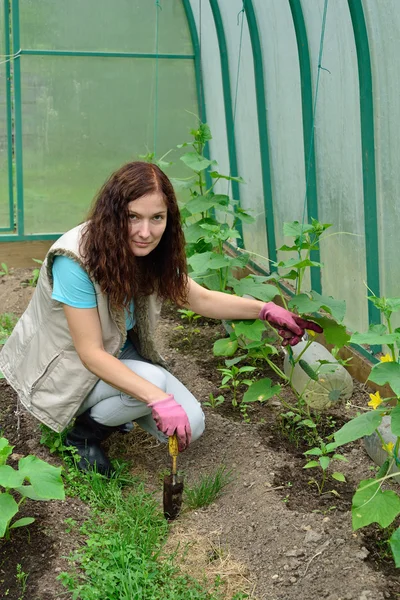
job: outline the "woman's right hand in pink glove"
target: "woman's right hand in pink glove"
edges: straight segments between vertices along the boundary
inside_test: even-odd
[[[152,415],[159,430],[169,437],[176,433],[178,440],[178,447],[181,452],[187,448],[191,440],[191,427],[186,413],[180,404],[177,403],[172,394],[163,400],[153,402],[148,405],[152,408]]]

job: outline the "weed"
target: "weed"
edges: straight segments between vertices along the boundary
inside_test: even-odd
[[[221,495],[222,491],[233,479],[232,471],[222,465],[217,468],[215,472],[209,475],[202,475],[197,483],[191,487],[185,487],[185,500],[189,508],[194,509],[206,506],[212,503]]]
[[[70,518],[66,518],[64,521],[64,522],[66,525],[66,533],[69,533],[76,527],[77,523],[74,519]]]
[[[23,600],[26,590],[27,580],[29,576],[30,575],[26,573],[22,570],[22,566],[19,562],[17,565],[16,581],[20,584],[21,588],[21,594],[18,599],[19,600]]]
[[[11,334],[18,320],[18,318],[15,314],[11,313],[4,313],[0,315],[0,345],[3,345]]]
[[[67,429],[60,433],[55,432],[44,424],[39,425],[41,433],[40,443],[44,445],[49,449],[50,453],[58,453],[62,454],[66,450],[71,450],[64,445],[65,438],[67,434]]]
[[[39,278],[40,272],[40,268],[34,268],[32,272],[32,276],[28,283],[29,287],[36,287]],[[43,264],[43,261],[38,259],[33,258],[32,260],[38,264],[41,265]]]
[[[91,518],[79,529],[85,537],[85,542],[70,556],[71,570],[60,574],[59,578],[76,600],[96,600],[101,597],[110,600],[123,600],[157,598],[168,600],[179,600],[184,597],[194,600],[221,600],[220,595],[213,590],[207,591],[204,586],[187,576],[182,576],[173,563],[174,556],[162,554],[163,547],[168,531],[168,524],[160,512],[152,495],[144,491],[144,485],[138,480],[126,475],[126,465],[116,465],[117,473],[109,480],[93,472],[80,473],[70,464],[67,468],[68,491],[75,491],[88,502],[92,510]],[[123,490],[128,486],[134,486],[134,493],[130,490]]]
[[[255,367],[248,366],[238,367],[234,365],[241,360],[241,356],[231,360],[225,360],[225,368],[218,368],[218,371],[222,372],[223,378],[219,389],[230,389],[233,395],[232,400],[232,404],[234,407],[238,406],[238,400],[237,395],[239,386],[244,385],[251,386],[252,381],[244,378],[246,373],[250,373],[254,371]]]

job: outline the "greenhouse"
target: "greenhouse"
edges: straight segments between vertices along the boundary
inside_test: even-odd
[[[396,123],[400,121],[397,57],[400,37],[400,3],[396,0],[0,0],[0,596],[12,600],[131,600],[135,599],[256,600],[375,600],[400,597],[400,533],[400,293],[397,288],[398,261],[392,245],[400,226],[396,195],[398,177]]]

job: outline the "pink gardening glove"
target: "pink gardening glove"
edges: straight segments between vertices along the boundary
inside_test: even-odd
[[[177,403],[172,394],[170,394],[166,399],[148,404],[152,409],[152,415],[159,430],[169,437],[176,433],[178,440],[178,447],[181,452],[187,448],[191,440],[191,429],[187,415],[181,405]]]
[[[290,344],[290,346],[296,345],[301,339],[305,333],[305,329],[309,329],[321,334],[324,330],[317,324],[311,321],[305,320],[293,313],[271,302],[264,304],[259,315],[259,319],[268,321],[272,326],[277,328],[279,334],[283,339],[283,346]]]

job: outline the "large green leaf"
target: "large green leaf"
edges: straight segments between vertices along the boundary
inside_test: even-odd
[[[352,521],[353,529],[356,530],[375,522],[385,528],[389,526],[400,513],[400,498],[394,491],[382,491],[379,487],[380,484],[373,479],[367,479],[360,482],[352,501]]]
[[[313,230],[313,226],[308,224],[300,223],[297,220],[292,222],[285,222],[283,225],[283,235],[297,238],[301,235]]]
[[[397,342],[400,338],[400,334],[396,333],[388,334],[386,326],[382,324],[376,325],[371,325],[368,331],[364,333],[355,332],[352,336],[350,342],[356,344],[376,345],[391,344]]]
[[[59,499],[63,500],[65,498],[64,487],[61,475],[61,467],[55,467],[34,456],[29,456],[20,459],[18,464],[19,470],[31,484],[34,492],[40,499]],[[23,490],[24,486],[17,491]]]
[[[188,201],[185,205],[185,209],[186,208],[192,216],[199,213],[207,212],[211,208],[215,206],[218,202],[215,201],[213,197],[207,196],[198,196]]]
[[[322,267],[321,263],[313,261],[306,259],[292,258],[285,261],[281,261],[276,264],[280,268],[297,269],[309,267]]]
[[[349,341],[351,336],[347,332],[345,326],[329,318],[325,317],[313,317],[313,320],[319,324],[323,329],[326,342],[340,348],[347,344]]]
[[[289,307],[293,308],[297,308],[298,312],[302,314],[316,312],[322,308],[324,310],[333,316],[335,320],[340,321],[344,318],[346,307],[345,301],[337,300],[329,296],[323,296],[313,290],[311,293],[311,297],[305,294],[300,294],[290,299]]]
[[[279,293],[278,289],[274,286],[269,284],[261,283],[254,280],[250,275],[246,277],[241,279],[236,282],[233,287],[236,294],[242,296],[246,294],[254,297],[265,302],[268,302],[274,299]]]
[[[22,485],[24,479],[24,475],[19,471],[14,470],[11,466],[7,465],[0,465],[0,486],[7,488],[15,488]]]
[[[396,530],[392,535],[389,541],[393,555],[394,560],[395,562],[395,566],[400,569],[400,527],[396,529]]]
[[[241,176],[235,177],[227,175],[224,175],[216,171],[212,171],[209,173],[211,177],[217,179],[221,179],[238,182],[239,183],[245,183],[245,181]]]
[[[215,356],[233,356],[238,348],[238,344],[237,340],[229,338],[225,338],[223,339],[217,340],[214,344],[213,348],[213,352]]]
[[[281,386],[279,385],[272,385],[272,381],[268,378],[264,378],[253,383],[248,389],[244,395],[242,402],[246,403],[253,402],[264,402],[271,398],[275,395],[280,392]]]
[[[391,412],[391,427],[392,433],[396,436],[400,436],[400,404],[396,405]]]
[[[15,500],[10,494],[6,493],[0,493],[0,538],[4,537],[7,530],[8,524],[14,515],[18,513],[18,506]]]
[[[204,238],[205,237],[205,233],[204,229],[201,228],[199,222],[190,225],[184,228],[184,231],[185,239],[188,244],[197,242],[200,238]]]
[[[4,465],[7,461],[7,459],[12,453],[14,446],[11,446],[6,438],[2,437],[1,439],[0,437],[0,465]]]
[[[256,341],[260,341],[262,336],[263,332],[265,332],[265,327],[264,323],[259,320],[253,321],[238,321],[233,323],[235,332],[237,336],[243,336],[249,340]]]
[[[397,396],[400,396],[400,364],[393,362],[382,362],[377,364],[373,367],[369,376],[369,380],[379,385],[389,384],[392,389]]]
[[[226,267],[229,263],[229,258],[224,255],[222,255],[212,252],[203,252],[205,253],[196,254],[188,258],[187,261],[188,263],[196,272],[201,273],[208,270],[212,268],[215,269]]]
[[[382,419],[382,414],[378,411],[371,411],[362,414],[347,423],[333,435],[338,445],[346,444],[367,435],[371,435],[380,424]]]
[[[185,164],[191,169],[196,172],[200,172],[208,168],[212,164],[217,164],[216,161],[211,161],[205,158],[196,152],[190,152],[186,153],[179,158]]]

